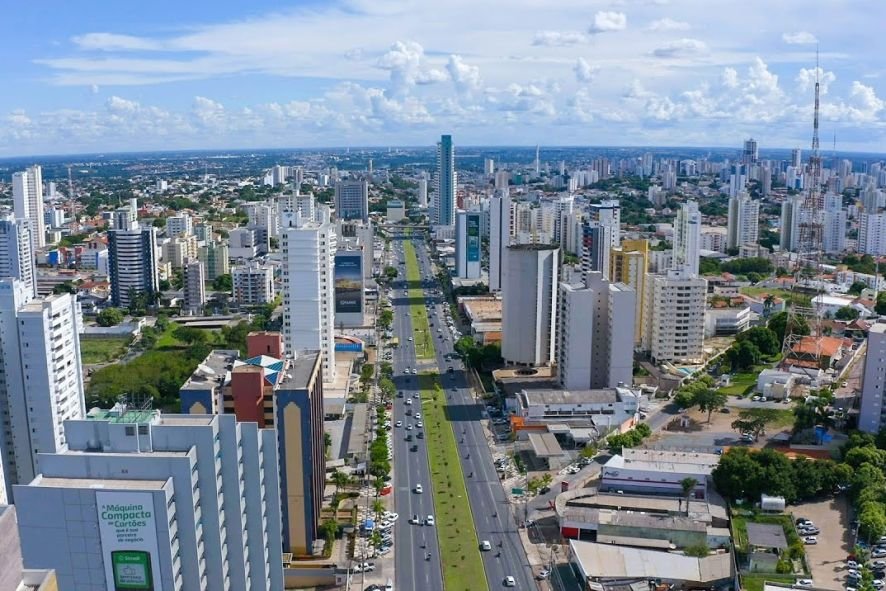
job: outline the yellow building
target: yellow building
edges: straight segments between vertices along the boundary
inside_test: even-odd
[[[635,333],[634,340],[635,344],[639,344],[641,340],[641,333],[644,317],[643,298],[648,262],[649,245],[646,239],[638,240],[622,240],[620,248],[612,248],[610,256],[610,282],[619,282],[629,285],[637,292],[635,311]]]

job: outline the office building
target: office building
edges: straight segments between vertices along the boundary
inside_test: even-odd
[[[581,259],[582,273],[585,275],[591,272],[598,272],[603,273],[604,277],[610,277],[612,235],[615,229],[612,225],[602,223],[598,221],[587,221],[582,228],[583,236],[582,241],[583,245]]]
[[[55,569],[62,589],[119,589],[123,588],[201,590],[206,589],[236,589],[269,591],[284,588],[282,566],[282,524],[277,446],[274,430],[258,428],[255,423],[238,423],[233,415],[166,415],[154,410],[130,409],[120,403],[111,410],[94,409],[83,419],[64,422],[69,451],[40,454],[40,473],[31,483],[15,486],[23,558],[26,567]]]
[[[251,261],[245,265],[235,266],[232,270],[233,298],[234,302],[240,305],[260,305],[267,304],[273,301],[275,296],[274,280],[274,272],[273,267],[255,261]]]
[[[556,357],[560,384],[564,389],[575,390],[610,388],[632,384],[636,291],[624,283],[611,283],[598,272],[590,272],[584,284],[560,283],[560,290]]]
[[[608,226],[612,229],[609,233],[610,242],[612,248],[618,247],[620,243],[620,230],[621,224],[620,219],[620,202],[617,200],[605,200],[600,203],[589,205],[590,220],[601,226]]]
[[[470,211],[458,210],[456,214],[455,235],[455,250],[456,276],[465,279],[479,279],[481,275],[481,226],[483,213],[479,211]]]
[[[699,271],[700,245],[700,237],[702,222],[702,216],[695,201],[688,201],[683,203],[677,213],[674,224],[673,245],[673,259],[672,264],[674,269],[685,269],[689,276],[697,276]]]
[[[886,407],[883,402],[886,397],[886,322],[877,322],[870,327],[867,343],[867,349],[863,371],[860,410],[858,421],[858,429],[867,433],[878,434],[886,425]]]
[[[641,340],[641,331],[644,324],[644,314],[643,297],[646,279],[649,268],[649,245],[647,240],[623,240],[620,247],[611,251],[610,273],[609,278],[612,283],[621,283],[630,286],[635,291],[634,330],[634,343],[639,344]]]
[[[369,222],[369,208],[368,204],[369,184],[366,180],[349,180],[347,181],[340,181],[335,184],[334,202],[336,218],[340,220],[360,220],[364,222]]]
[[[794,168],[800,168],[802,165],[802,150],[799,148],[793,148],[791,152],[790,166]]]
[[[457,174],[455,168],[455,160],[454,149],[451,135],[443,135],[437,145],[437,173],[435,179],[435,195],[433,217],[433,224],[441,226],[453,226],[455,221]]]
[[[799,196],[794,196],[785,198],[781,205],[780,232],[780,248],[785,251],[794,252],[798,249],[800,235],[800,225],[803,208],[803,197]]]
[[[502,287],[502,271],[507,248],[510,244],[511,234],[511,200],[507,188],[499,190],[497,188],[489,200],[490,234],[489,243],[489,290],[497,293]]]
[[[334,320],[337,327],[364,327],[365,298],[364,291],[365,284],[363,271],[364,257],[363,251],[364,246],[353,239],[339,239],[334,261]]]
[[[5,218],[0,218],[0,278],[15,278],[21,281],[34,298],[37,294],[36,283],[35,259],[31,249],[32,245],[30,230],[30,224],[24,219],[17,220],[10,216]]]
[[[198,254],[199,260],[204,263],[205,269],[206,280],[211,281],[222,275],[230,274],[229,249],[227,244],[219,241],[209,240],[205,246],[200,248]]]
[[[137,221],[132,221],[129,217],[130,208],[123,208],[116,211],[114,228],[108,231],[109,270],[111,288],[111,304],[116,307],[129,307],[135,297],[144,296],[148,302],[152,302],[159,290],[159,277],[158,273],[156,229],[151,226],[140,226]]]
[[[37,453],[63,450],[66,443],[62,425],[63,420],[81,418],[85,412],[83,377],[78,334],[82,332],[82,319],[76,297],[70,294],[58,294],[36,299],[21,281],[14,279],[0,279],[0,391],[0,458],[5,476],[8,498],[13,484],[30,482],[37,474]]]
[[[742,192],[730,198],[728,204],[727,249],[735,249],[745,245],[757,245],[759,233],[759,208],[760,202],[752,199],[746,192]]]
[[[46,244],[44,212],[44,204],[42,178],[42,167],[34,165],[23,171],[14,173],[12,177],[12,183],[14,214],[16,219],[26,219],[30,225],[31,235],[31,252],[35,253]]]
[[[744,141],[742,157],[742,163],[746,165],[757,164],[759,156],[757,141],[752,138]]]
[[[188,236],[193,234],[193,222],[191,217],[188,213],[184,213],[174,216],[168,217],[166,221],[166,233],[168,237],[173,238],[179,236]]]
[[[653,362],[700,363],[703,359],[703,347],[705,324],[705,306],[708,281],[690,273],[685,269],[669,270],[666,275],[647,275],[644,298],[644,315],[645,325],[642,337],[642,349],[648,352]]]
[[[886,213],[871,214],[862,212],[859,216],[858,227],[858,244],[857,249],[859,253],[880,256],[886,254]]]
[[[196,315],[202,314],[203,308],[206,301],[205,288],[205,273],[204,264],[197,260],[192,260],[187,263],[184,270],[183,286],[184,296],[183,310],[189,314]]]
[[[502,356],[507,363],[531,365],[546,365],[553,362],[557,321],[557,293],[559,262],[559,250],[556,246],[523,244],[508,247],[502,273]]]
[[[329,222],[327,212],[322,212],[318,221],[304,221],[297,213],[284,216],[281,231],[281,245],[283,256],[282,272],[283,276],[283,331],[286,350],[291,352],[303,350],[321,350],[324,379],[332,381],[336,376],[334,334],[335,324],[334,301],[334,268],[337,239],[334,228]]]
[[[375,263],[374,238],[374,231],[372,222],[365,223],[358,221],[346,221],[338,220],[336,223],[336,233],[339,244],[339,249],[360,249],[363,256],[362,267],[364,279],[372,279],[373,275],[373,268]]]
[[[824,210],[822,214],[822,245],[824,253],[833,254],[837,254],[843,252],[846,248],[846,238],[848,219],[847,211],[842,207],[842,195],[834,194],[827,194],[824,198]]]

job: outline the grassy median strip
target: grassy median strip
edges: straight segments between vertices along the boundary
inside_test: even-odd
[[[414,246],[410,241],[406,241],[404,249],[406,264],[406,278],[409,285],[408,291],[410,302],[410,309],[416,355],[417,359],[422,360],[436,359],[433,341],[433,334],[430,329],[423,289],[421,285],[421,275],[417,257]]]
[[[446,415],[446,397],[437,372],[418,375],[429,463],[433,488],[437,532],[445,588],[449,591],[470,591],[488,589],[483,561],[480,553],[464,476],[461,468],[455,435]],[[417,359],[435,359],[435,352],[421,285],[421,276],[414,246],[407,240],[404,249],[406,264],[406,280],[417,287],[409,287],[410,307]]]
[[[446,416],[446,397],[437,372],[418,376],[422,399],[422,409],[426,435],[427,448],[433,486],[437,533],[440,547],[444,584],[447,591],[470,591],[488,588],[483,562],[481,557],[463,472],[460,465],[459,454],[454,433]]]

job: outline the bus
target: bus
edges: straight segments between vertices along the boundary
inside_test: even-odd
[[[392,348],[396,348],[400,345],[398,337],[395,337],[390,340],[389,345]]]

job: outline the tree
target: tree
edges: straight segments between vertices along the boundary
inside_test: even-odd
[[[335,495],[338,496],[340,489],[347,487],[351,482],[351,477],[347,474],[339,470],[335,470],[331,475],[330,481],[331,480],[335,487]]]
[[[768,326],[776,335],[778,342],[783,342],[787,328],[787,312],[780,312],[770,317]],[[810,334],[809,326],[805,319],[801,317],[795,317],[797,323],[793,331],[795,334],[806,335]],[[884,300],[884,314],[886,314],[886,300]]]
[[[680,482],[684,500],[685,498],[687,516],[689,513],[689,499],[698,483],[697,479],[690,477],[682,479]]]
[[[876,299],[875,308],[875,312],[879,315],[886,315],[886,292],[879,292]]]
[[[868,287],[866,283],[858,281],[852,283],[847,293],[851,295],[860,295],[864,289]]]
[[[386,266],[384,270],[384,275],[388,280],[392,280],[397,278],[399,273],[395,267],[391,266]]]
[[[775,355],[781,351],[781,345],[776,334],[773,330],[767,327],[757,326],[739,334],[736,338],[737,342],[748,341],[755,345],[762,354],[769,356]]]
[[[384,502],[380,499],[375,499],[372,504],[372,508],[377,520],[385,510],[385,506]]]
[[[857,319],[860,315],[858,310],[850,306],[845,306],[838,309],[834,314],[834,319],[840,320],[851,321]]]
[[[207,343],[208,337],[207,332],[198,328],[184,326],[180,326],[175,329],[175,338],[190,345]]]
[[[746,340],[742,340],[735,343],[726,353],[726,357],[729,361],[734,371],[748,370],[760,362],[762,355],[758,347],[750,341]]]
[[[697,406],[702,412],[708,412],[707,422],[710,423],[711,417],[713,411],[722,407],[727,403],[727,395],[718,391],[710,389],[706,389],[695,395],[693,402],[693,406]]]
[[[886,533],[886,509],[882,503],[868,502],[861,506],[858,514],[859,530],[860,536],[870,542],[878,539]]]
[[[97,314],[96,319],[97,324],[102,327],[109,327],[118,325],[123,321],[124,315],[118,308],[106,308]]]
[[[212,285],[213,290],[217,291],[228,292],[233,291],[233,285],[232,278],[231,274],[223,274],[218,276],[213,280]]]
[[[71,281],[65,281],[65,282],[58,284],[53,287],[53,294],[77,294],[77,289]]]

